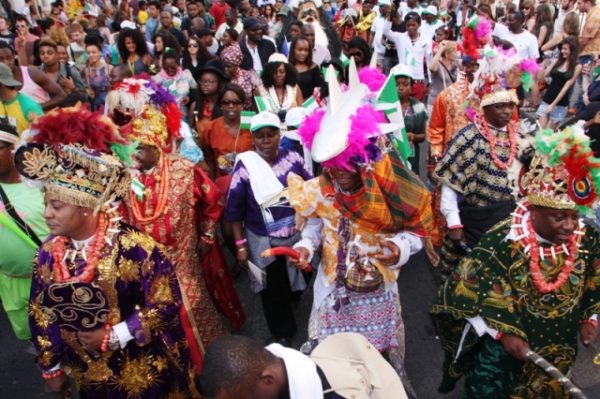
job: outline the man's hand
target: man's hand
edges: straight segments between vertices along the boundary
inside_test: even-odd
[[[74,90],[75,89],[75,85],[72,78],[62,77],[59,80],[60,85],[68,91],[70,92]]]
[[[400,257],[400,248],[394,243],[390,241],[384,240],[380,240],[379,243],[382,248],[380,252],[375,255],[375,259],[376,259],[383,264],[388,266],[392,266],[396,265],[399,261]],[[384,251],[387,249],[389,251]]]
[[[294,248],[299,254],[300,255],[298,259],[290,258],[288,258],[289,262],[295,266],[301,269],[302,269],[302,267],[308,263],[308,258],[310,254],[309,250],[303,247],[297,247],[295,248]]]
[[[452,242],[456,244],[459,244],[466,241],[465,240],[464,229],[460,228],[455,228],[457,229],[449,229],[448,232],[449,237]]]
[[[584,346],[588,346],[596,341],[598,333],[597,330],[597,326],[587,323],[581,323],[579,331],[581,340]]]
[[[68,379],[64,372],[56,377],[49,380],[46,380],[45,385],[46,390],[52,393],[62,393],[68,390]]]
[[[84,332],[81,331],[77,333],[77,336],[84,349],[89,352],[100,351],[103,340],[107,332],[105,328],[100,328],[95,330]]]
[[[520,337],[512,334],[504,334],[500,340],[500,342],[505,350],[514,357],[522,362],[526,362],[527,360],[526,354],[529,350],[529,346],[527,342]]]
[[[432,265],[434,267],[438,267],[438,266],[440,262],[440,256],[437,252],[431,238],[427,237],[428,238],[424,238],[424,247],[427,257]]]

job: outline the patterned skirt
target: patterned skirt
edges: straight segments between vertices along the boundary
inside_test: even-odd
[[[350,303],[341,307],[337,312],[333,307],[336,297],[335,291],[325,300],[319,309],[311,314],[312,324],[315,335],[309,333],[312,339],[316,335],[319,342],[330,335],[343,332],[353,332],[362,334],[381,352],[400,347],[403,355],[404,351],[404,326],[401,318],[399,297],[391,291],[386,291],[383,285],[375,291],[366,293],[361,293],[348,290]]]

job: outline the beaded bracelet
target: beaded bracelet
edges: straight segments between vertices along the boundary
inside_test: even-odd
[[[592,326],[592,327],[596,329],[598,326],[598,322],[596,320],[592,319],[585,319],[587,320],[582,320],[578,323],[583,324],[588,324]]]
[[[65,372],[61,369],[56,370],[51,372],[43,372],[42,374],[42,378],[46,380],[50,380],[55,378],[63,374]]]
[[[446,229],[451,230],[455,230],[462,229],[465,227],[461,224],[456,225],[450,226]]]
[[[495,337],[493,338],[496,340],[500,340],[504,335],[504,333],[499,331],[498,331]]]
[[[213,245],[215,242],[215,240],[208,237],[204,235],[203,234],[200,238],[200,240],[209,245]]]
[[[110,337],[111,325],[107,323],[105,326],[105,330],[106,332],[103,338],[100,350],[104,353],[108,351],[109,347],[109,341]]]

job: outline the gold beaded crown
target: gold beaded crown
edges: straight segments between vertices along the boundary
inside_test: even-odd
[[[486,45],[483,50],[483,56],[479,63],[479,68],[475,75],[474,81],[471,86],[473,96],[479,99],[481,107],[502,103],[511,103],[518,104],[519,100],[515,89],[521,86],[527,91],[529,90],[531,81],[531,74],[537,67],[536,61],[524,60],[518,55],[514,49],[508,50],[504,50],[498,47],[493,47]]]
[[[535,154],[527,171],[523,175],[520,182],[521,187],[526,194],[529,204],[544,207],[558,209],[571,209],[588,210],[596,206],[598,202],[598,193],[600,189],[600,159],[595,158],[590,148],[590,140],[585,134],[581,126],[576,125],[559,132],[544,130],[537,132],[535,140]]]
[[[37,120],[28,134],[30,141],[15,152],[15,162],[19,171],[24,177],[42,182],[47,193],[64,202],[74,205],[92,209],[96,212],[112,198],[124,196],[128,191],[131,183],[125,164],[111,152],[119,146],[124,146],[124,142],[119,143],[120,139],[116,126],[108,118],[80,107],[72,107],[53,111],[41,117]]]
[[[115,123],[121,127],[121,133],[131,140],[169,150],[171,146],[173,138],[179,137],[181,125],[182,114],[178,107],[173,95],[159,84],[149,79],[126,78],[108,93],[107,100],[109,113]]]

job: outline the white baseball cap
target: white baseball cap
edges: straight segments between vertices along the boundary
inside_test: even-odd
[[[421,12],[424,14],[428,14],[437,16],[438,15],[438,11],[436,6],[432,5],[431,5],[427,7],[426,8],[426,9]]]
[[[255,115],[251,118],[250,129],[253,133],[262,128],[267,127],[273,127],[279,129],[281,124],[278,116],[271,112],[264,111]]]
[[[407,65],[403,64],[399,64],[397,65],[391,69],[390,73],[395,77],[400,77],[398,76],[407,77],[413,79],[414,79],[413,74],[411,70]]]

